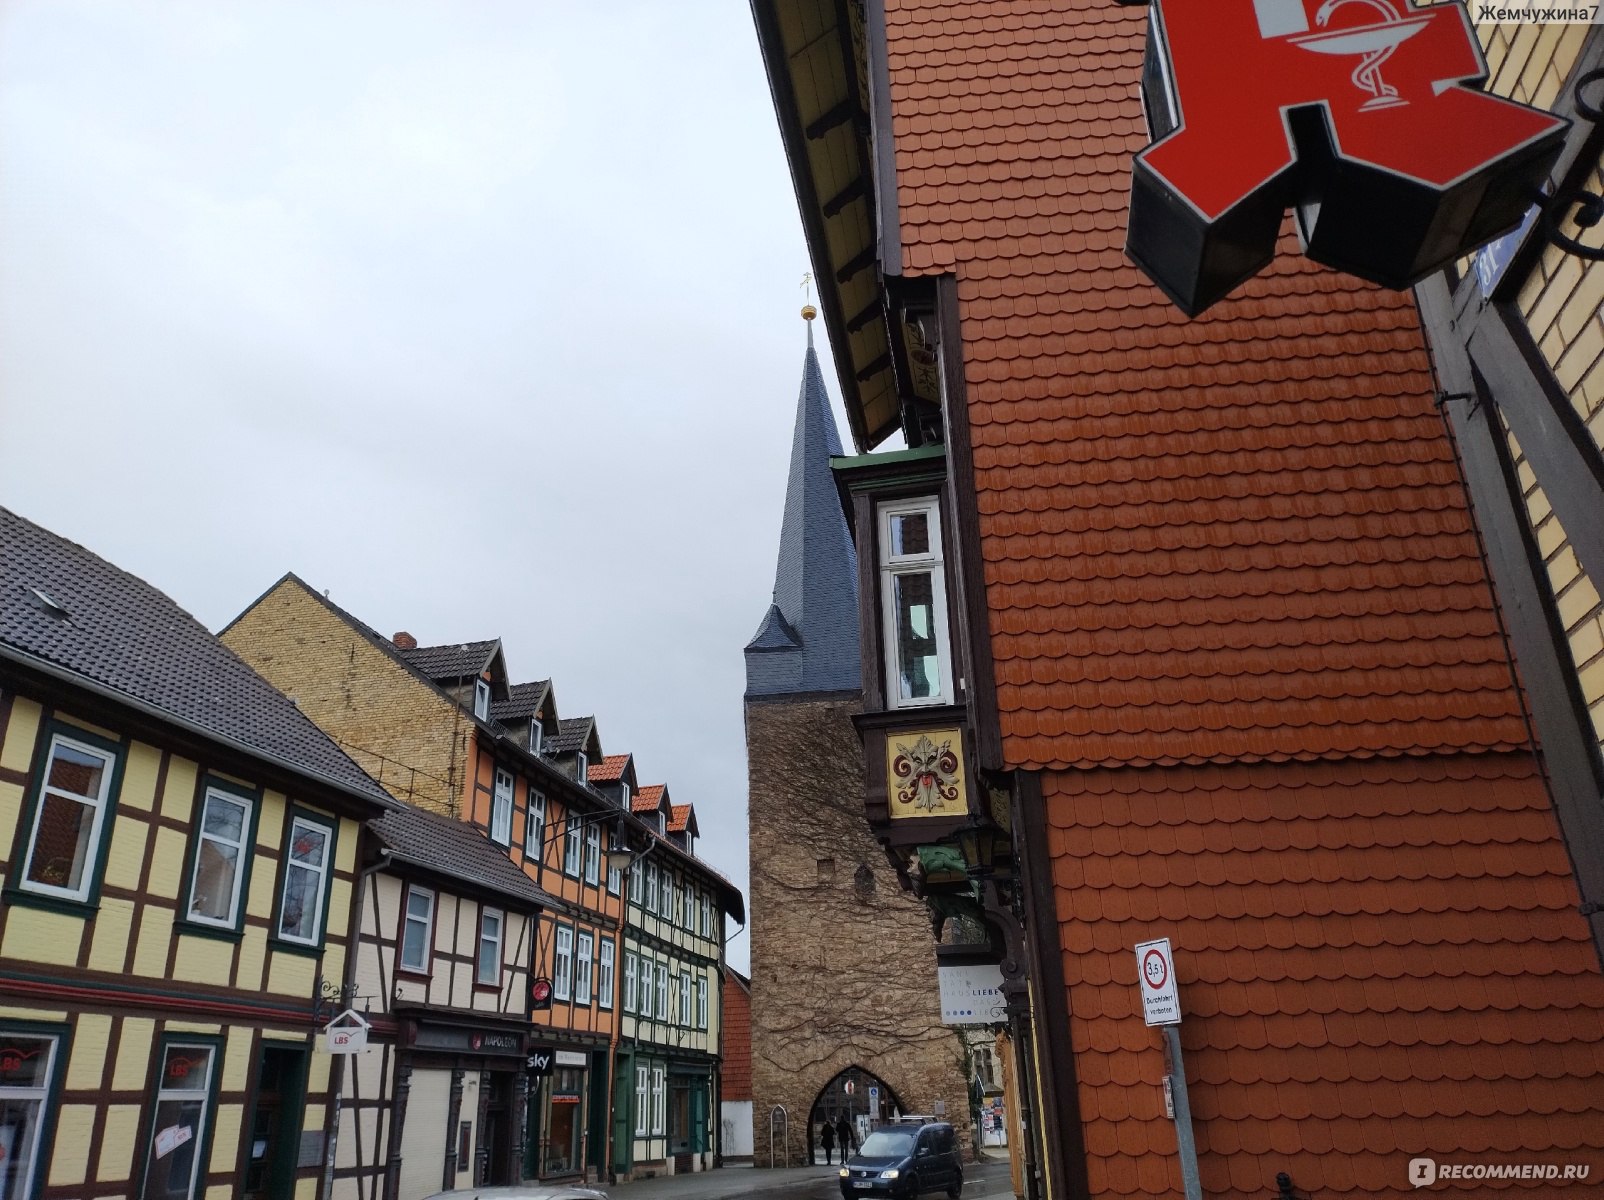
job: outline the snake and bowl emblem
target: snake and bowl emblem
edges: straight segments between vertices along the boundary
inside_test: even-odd
[[[960,790],[959,757],[952,747],[952,738],[945,738],[938,744],[922,733],[911,747],[897,742],[891,768],[895,781],[894,787],[896,803],[900,806],[910,806],[914,813],[943,811],[949,803],[957,800]]]

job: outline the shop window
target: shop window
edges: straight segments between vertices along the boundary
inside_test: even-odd
[[[52,1090],[56,1081],[61,1045],[61,1037],[18,1027],[0,1028],[0,1147],[5,1153],[0,1159],[0,1195],[18,1200],[33,1200],[46,1172],[41,1149],[47,1144],[52,1110]]]
[[[191,1200],[203,1191],[201,1165],[204,1161],[214,1100],[212,1088],[216,1050],[212,1045],[172,1041],[163,1046],[148,1142],[143,1195],[154,1200]]]
[[[510,772],[497,768],[495,774],[490,826],[490,839],[503,846],[511,845],[514,792],[514,777]]]
[[[548,1101],[544,1124],[545,1132],[544,1175],[566,1174],[580,1170],[584,1130],[585,1070],[577,1068],[558,1067],[549,1080]]]
[[[575,989],[575,1003],[589,1005],[591,998],[593,963],[594,939],[590,932],[580,932],[577,937]]]
[[[25,891],[69,901],[89,902],[97,888],[99,867],[114,810],[113,785],[118,759],[115,745],[85,736],[56,733],[50,739],[38,780],[26,858],[19,885]]]
[[[233,931],[240,927],[245,880],[254,856],[252,842],[255,799],[217,786],[207,786],[202,797],[200,818],[196,826],[186,919],[191,922]]]
[[[476,983],[482,986],[499,987],[501,979],[503,926],[504,916],[500,910],[485,907],[481,912],[476,963]]]
[[[879,536],[881,591],[887,707],[894,708],[954,703],[951,671],[939,508],[935,497],[881,504],[879,511]]]
[[[553,991],[556,999],[566,1001],[570,999],[573,967],[573,932],[571,928],[559,926],[556,933]]]
[[[296,814],[292,819],[288,844],[289,854],[284,867],[277,934],[281,940],[315,947],[321,943],[334,838],[333,826],[306,815]]]
[[[615,950],[615,944],[609,940],[605,940],[600,944],[598,974],[598,1003],[602,1008],[611,1009],[613,1005]]]
[[[546,826],[546,798],[543,793],[530,789],[528,796],[524,850],[526,859],[531,859],[541,863],[544,859],[544,842]]]
[[[600,882],[601,842],[601,827],[595,823],[585,827],[584,870],[584,880],[594,886]]]
[[[402,970],[426,975],[430,967],[435,896],[430,889],[409,885],[407,889],[400,954],[400,966]]]

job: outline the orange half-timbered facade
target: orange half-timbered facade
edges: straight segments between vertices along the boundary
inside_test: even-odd
[[[621,872],[608,866],[608,851],[623,849],[628,808],[589,780],[590,767],[605,762],[594,718],[560,718],[550,682],[511,683],[499,640],[421,647],[406,633],[386,638],[333,604],[289,574],[243,612],[221,635],[225,642],[282,689],[348,753],[404,800],[478,828],[546,897],[532,942],[531,1050],[550,1050],[553,1070],[535,1081],[525,1109],[523,1178],[597,1178],[607,1171],[612,1057],[618,1033],[617,986],[624,883]]]
[[[307,718],[162,593],[74,544],[0,508],[0,1072],[0,1193],[15,1200],[102,1197],[313,1197],[321,1186],[330,1114],[330,1057],[316,1051],[314,1032],[347,991],[354,888],[365,822],[390,803],[384,793]]]

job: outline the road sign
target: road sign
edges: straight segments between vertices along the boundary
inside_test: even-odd
[[[1138,944],[1135,948],[1138,965],[1138,977],[1145,1023],[1150,1026],[1179,1025],[1181,1018],[1172,953],[1169,940],[1165,938]]]

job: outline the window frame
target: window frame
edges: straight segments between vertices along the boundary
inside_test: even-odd
[[[407,881],[403,890],[400,912],[401,921],[396,951],[396,969],[398,974],[427,978],[432,974],[433,938],[438,907],[438,895],[435,890]],[[411,900],[414,894],[426,895],[429,899],[429,911],[425,921],[422,965],[417,967],[409,966],[406,961],[406,939],[408,928],[415,919],[411,911]]]
[[[281,843],[282,851],[271,930],[270,941],[279,948],[305,954],[321,954],[326,941],[328,930],[328,913],[333,889],[331,885],[335,873],[340,818],[327,816],[292,804],[286,814],[285,835]],[[325,832],[325,855],[319,878],[320,895],[316,909],[317,932],[314,938],[308,939],[287,935],[282,931],[286,893],[291,871],[303,865],[293,862],[291,849],[298,822],[314,826]]]
[[[679,921],[680,926],[691,933],[695,931],[697,896],[697,889],[687,881],[681,893]]]
[[[209,1171],[212,1136],[215,1130],[218,1107],[219,1063],[223,1050],[222,1039],[202,1034],[166,1033],[158,1040],[148,1096],[149,1102],[142,1121],[143,1135],[141,1139],[144,1160],[140,1175],[139,1194],[147,1194],[151,1185],[151,1169],[160,1156],[156,1155],[160,1106],[163,1102],[163,1078],[170,1052],[176,1049],[205,1049],[208,1055],[206,1086],[198,1092],[175,1088],[169,1102],[179,1102],[198,1094],[203,1097],[200,1133],[191,1139],[195,1146],[185,1200],[194,1200],[206,1191],[205,1178]]]
[[[631,789],[627,780],[620,780],[620,807],[626,811],[630,811],[631,801]]]
[[[880,607],[879,631],[884,682],[884,701],[887,709],[929,708],[957,703],[957,691],[953,668],[951,625],[947,594],[946,561],[940,493],[928,493],[918,496],[882,500],[876,505],[877,566]],[[932,588],[931,614],[940,682],[938,690],[930,697],[903,698],[900,694],[900,670],[897,659],[895,580],[899,575],[929,574]],[[892,517],[918,514],[926,517],[931,549],[927,553],[894,555],[890,552]]]
[[[476,989],[497,991],[501,989],[504,972],[504,947],[506,920],[505,910],[481,904],[480,909],[474,959],[474,981]],[[486,944],[492,940],[495,945],[494,963],[495,977],[492,982],[484,978],[484,955]],[[486,933],[487,921],[492,918],[496,921],[496,932],[493,939],[487,938]]]
[[[565,818],[566,822],[563,873],[572,878],[577,879],[581,878],[583,854],[583,837],[584,829],[575,812],[570,808]]]
[[[634,1133],[636,1137],[648,1137],[650,1132],[650,1068],[645,1065],[638,1065],[636,1071],[636,1088],[635,1095],[637,1108]]]
[[[53,1142],[56,1121],[61,1105],[61,1096],[72,1049],[72,1027],[68,1025],[7,1018],[0,1021],[0,1045],[13,1036],[30,1039],[49,1039],[51,1058],[46,1071],[45,1083],[42,1088],[0,1088],[0,1095],[14,1095],[25,1102],[37,1099],[39,1109],[27,1177],[19,1181],[10,1194],[14,1200],[36,1200],[48,1177],[53,1159]],[[36,1097],[19,1095],[36,1091],[43,1093]]]
[[[595,936],[591,930],[576,931],[575,944],[575,961],[574,1004],[589,1006],[592,1000],[594,970]]]
[[[8,899],[78,913],[98,906],[126,760],[126,745],[58,720],[43,721],[30,768],[31,781],[20,826],[18,863],[7,875],[5,889]],[[100,795],[95,802],[95,816],[86,845],[80,887],[75,889],[31,880],[27,877],[37,845],[39,824],[48,787],[49,769],[57,745],[63,743],[105,761]],[[67,798],[80,801],[84,798],[65,793]]]
[[[709,1030],[709,987],[708,980],[705,974],[699,974],[697,978],[696,999],[696,1012],[697,1028],[704,1032]]]
[[[662,1066],[653,1066],[652,1071],[652,1110],[651,1137],[664,1137],[666,1110],[665,1096],[666,1090],[666,1072]]]
[[[675,904],[675,878],[672,872],[665,870],[663,874],[660,895],[660,905],[656,915],[660,918],[672,922],[676,911]]]
[[[516,783],[516,778],[512,771],[498,765],[494,768],[491,807],[488,834],[491,841],[503,847],[510,847],[512,839],[512,821]]]
[[[617,896],[622,894],[623,882],[623,869],[610,863],[607,865],[606,889],[609,894]],[[615,852],[625,848],[624,841],[620,838],[619,831],[615,828],[609,831],[608,843],[610,851]]]
[[[599,822],[594,821],[584,826],[584,844],[583,877],[585,883],[592,886],[601,886],[601,827]]]
[[[610,1010],[614,1007],[613,994],[615,983],[616,947],[612,940],[604,937],[598,945],[597,980],[597,1001],[600,1008]]]
[[[645,884],[640,901],[643,912],[655,912],[657,904],[658,886],[658,874],[657,865],[654,861],[645,863],[644,869],[645,875]]]
[[[555,927],[553,950],[553,999],[570,1002],[572,997],[574,930],[570,925],[560,924]]]
[[[656,1001],[655,1020],[662,1023],[667,1023],[669,1018],[669,978],[670,974],[668,964],[661,961],[657,963],[655,995]]]
[[[583,749],[576,751],[575,770],[575,781],[581,785],[588,786],[588,755]]]
[[[192,822],[192,836],[186,852],[185,883],[181,913],[174,923],[178,932],[236,940],[242,933],[249,906],[251,871],[256,858],[258,827],[262,807],[260,792],[204,773],[198,784],[197,811]],[[235,873],[232,917],[225,921],[196,915],[193,909],[203,841],[208,838],[205,828],[206,811],[214,796],[225,802],[241,805],[245,809]]]
[[[473,702],[473,715],[480,720],[489,720],[492,695],[491,684],[479,677],[475,682],[475,686]]]
[[[524,853],[525,860],[531,859],[544,866],[544,860],[547,802],[544,792],[529,786],[526,790]]]
[[[533,755],[538,756],[542,755],[543,733],[543,725],[538,715],[531,717],[528,740],[528,750]]]

